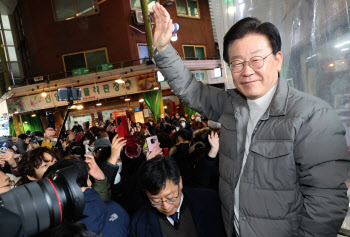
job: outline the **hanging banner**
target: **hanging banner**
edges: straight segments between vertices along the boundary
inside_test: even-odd
[[[194,71],[191,71],[194,75],[197,81],[200,81],[205,84],[208,84],[208,78],[207,71],[205,70],[198,70]]]
[[[87,85],[81,86],[82,99],[76,102],[85,102],[108,98],[123,96],[127,94],[132,94],[140,92],[151,89],[159,85],[155,78],[153,73],[146,76],[133,77],[124,79],[125,83],[123,84],[119,84],[113,80],[111,81]],[[8,109],[10,114],[16,111],[21,112],[26,112],[50,108],[62,106],[66,106],[68,103],[65,101],[59,101],[58,98],[57,91],[51,91],[53,92],[48,92],[46,96],[44,97],[40,94],[11,98],[7,100]]]

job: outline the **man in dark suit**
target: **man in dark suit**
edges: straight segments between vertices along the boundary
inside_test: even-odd
[[[200,189],[183,188],[181,175],[176,163],[172,157],[158,157],[147,161],[140,166],[138,177],[141,187],[145,192],[150,202],[145,205],[136,212],[132,219],[131,228],[131,236],[140,237],[166,237],[179,236],[184,237],[225,236],[224,226],[222,220],[218,195],[215,191]]]

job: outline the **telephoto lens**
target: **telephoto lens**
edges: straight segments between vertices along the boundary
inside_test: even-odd
[[[32,236],[36,234],[58,225],[64,220],[76,221],[82,219],[82,215],[84,207],[84,197],[80,187],[76,184],[77,175],[76,168],[72,166],[58,170],[55,174],[52,179],[44,178],[36,182],[25,184],[0,195],[0,208],[5,208],[21,217],[22,223],[26,236]]]

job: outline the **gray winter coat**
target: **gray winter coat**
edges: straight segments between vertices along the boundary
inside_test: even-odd
[[[347,178],[350,161],[345,139],[345,131],[334,110],[325,102],[318,98],[306,94],[288,86],[285,80],[279,79],[277,89],[269,107],[256,126],[253,134],[248,156],[241,179],[239,194],[240,233],[242,237],[265,237],[312,236],[323,237],[336,236],[346,214],[349,201],[346,194],[347,189],[344,182]],[[214,87],[207,86],[195,80],[174,49],[169,45],[164,51],[156,54],[154,58],[160,70],[174,92],[186,105],[212,120],[222,123],[220,142],[220,171],[219,192],[222,205],[222,210],[227,236],[231,237],[234,230],[234,190],[237,184],[242,165],[245,148],[245,142],[249,112],[246,99],[237,89],[224,91]]]

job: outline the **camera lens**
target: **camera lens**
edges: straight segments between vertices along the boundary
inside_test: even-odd
[[[68,167],[58,171],[52,181],[51,179],[45,178],[35,182],[25,184],[0,195],[0,208],[5,208],[21,217],[25,233],[29,236],[34,235],[62,223],[63,219],[68,219],[74,221],[78,220],[81,218],[84,207],[84,197],[82,192],[76,181],[76,173],[73,167]]]

